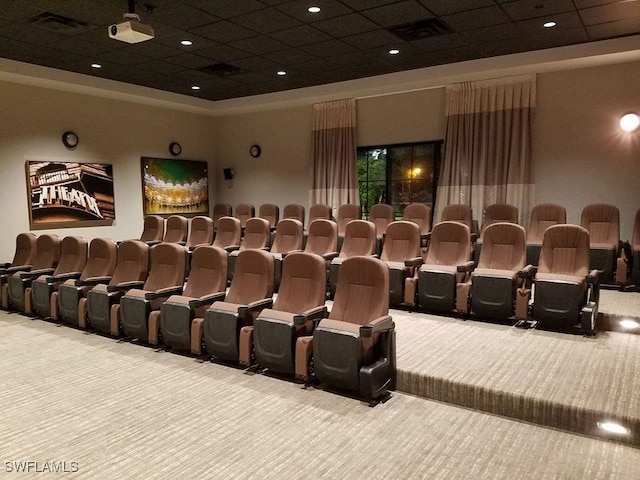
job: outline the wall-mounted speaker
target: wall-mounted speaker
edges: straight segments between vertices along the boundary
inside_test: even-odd
[[[229,180],[233,179],[233,172],[231,168],[224,168],[223,171],[225,180]]]

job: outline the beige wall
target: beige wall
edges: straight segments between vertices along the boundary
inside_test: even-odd
[[[620,131],[617,123],[621,115],[631,110],[640,111],[640,61],[606,66],[538,75],[538,89],[536,119],[534,125],[534,146],[533,163],[537,202],[552,202],[564,205],[567,209],[569,223],[579,223],[582,208],[589,203],[609,203],[619,207],[621,220],[621,239],[630,239],[635,213],[640,207],[640,132],[625,134]]]
[[[109,163],[113,165],[116,207],[116,223],[111,227],[70,228],[51,230],[61,236],[79,235],[89,239],[97,237],[108,237],[116,239],[134,238],[140,236],[142,223],[142,199],[140,173],[140,156],[169,158],[168,146],[171,141],[179,141],[184,149],[180,158],[209,161],[211,169],[214,165],[215,138],[213,118],[94,97],[0,81],[0,203],[2,210],[3,234],[0,238],[0,261],[9,261],[13,254],[16,234],[29,229],[25,166],[26,160],[58,160],[76,162]],[[76,150],[70,151],[62,145],[61,136],[65,130],[74,130],[79,136],[80,141]]]

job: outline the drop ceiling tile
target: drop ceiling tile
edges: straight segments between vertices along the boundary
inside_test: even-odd
[[[495,2],[492,0],[419,0],[421,4],[437,16],[441,16],[453,13],[472,10],[483,7],[494,6]]]
[[[445,16],[441,18],[456,31],[461,31],[484,27],[491,25],[495,25],[509,22],[510,20],[500,7],[492,6],[458,13]]]
[[[284,50],[270,53],[263,55],[266,58],[279,64],[284,65],[294,64],[307,61],[314,56],[300,49],[288,49]]]
[[[250,57],[252,54],[246,51],[235,48],[228,45],[219,45],[196,51],[200,55],[211,59],[217,62],[227,62],[242,58]]]
[[[351,14],[353,10],[337,0],[290,0],[275,6],[278,10],[305,23],[311,23],[342,15]],[[321,7],[321,11],[317,13],[312,13],[308,12],[308,8],[312,6]]]
[[[245,70],[250,71],[258,71],[268,69],[272,69],[274,74],[275,74],[276,69],[282,67],[273,61],[265,58],[256,56],[237,60],[233,62],[233,65]]]
[[[587,26],[586,28],[590,38],[593,40],[599,40],[624,35],[638,34],[639,28],[638,17],[627,18],[627,19]]]
[[[182,3],[175,2],[175,4],[167,8],[159,8],[154,11],[152,15],[153,19],[149,18],[146,20],[152,25],[153,20],[157,20],[172,27],[184,30],[189,30],[216,22],[220,18],[203,11]]]
[[[376,24],[359,14],[352,14],[321,21],[314,23],[315,27],[335,37],[342,37],[372,30],[379,28]]]
[[[455,33],[440,35],[410,42],[413,47],[426,52],[431,52],[439,50],[455,48],[465,46],[467,43],[462,35]]]
[[[152,60],[152,61],[140,64],[137,66],[140,68],[156,74],[167,75],[171,75],[177,72],[184,70],[184,67],[164,61],[160,60]]]
[[[362,14],[382,27],[388,27],[407,23],[434,17],[427,9],[415,0],[405,0],[405,1],[363,11]]]
[[[126,65],[130,66],[148,62],[151,58],[120,50],[103,53],[97,56],[98,63],[111,63],[121,65]]]
[[[570,12],[566,13],[558,14],[552,16],[516,22],[520,31],[522,31],[524,35],[536,35],[545,36],[551,38],[559,32],[569,29],[578,28],[583,26],[579,16],[576,12]],[[557,22],[557,26],[552,28],[547,28],[543,27],[543,23],[547,21],[547,18],[552,19]]]
[[[213,63],[211,59],[195,54],[186,53],[166,58],[166,61],[174,64],[182,66],[186,68],[196,69],[204,67],[209,65]]]
[[[388,46],[402,44],[402,40],[395,35],[385,30],[374,30],[376,31],[367,32],[352,36],[342,38],[343,41],[359,49],[364,49],[388,45]]]
[[[328,40],[328,41],[316,43],[311,45],[306,45],[300,48],[313,55],[320,57],[329,57],[355,51],[355,47],[340,40]]]
[[[69,52],[75,53],[82,56],[88,56],[100,54],[112,50],[111,46],[107,44],[99,44],[88,42],[73,37],[71,38],[66,38],[54,44],[56,48]]]
[[[508,24],[495,25],[471,30],[467,30],[461,33],[462,37],[469,42],[479,42],[477,43],[493,42],[504,39],[512,38],[522,34],[522,32],[515,23],[506,23]]]
[[[180,32],[174,34],[154,39],[154,41],[163,45],[179,49],[182,53],[192,53],[218,45],[219,43],[209,39],[187,32]],[[183,40],[190,40],[193,44],[190,46],[184,46],[179,43]]]
[[[316,75],[325,73],[339,68],[339,65],[329,60],[323,59],[315,59],[308,61],[299,63],[295,65],[296,70]]]
[[[124,51],[128,53],[132,53],[152,58],[164,58],[177,55],[184,52],[180,49],[167,46],[161,43],[151,40],[135,44],[129,45],[125,47]]]
[[[255,0],[182,0],[187,4],[214,15],[221,18],[227,19],[251,12],[257,10],[264,9],[265,5]]]
[[[640,17],[640,1],[621,1],[613,4],[609,4],[580,10],[580,15],[585,25],[593,25],[621,20],[634,17]],[[637,20],[640,24],[640,19]]]
[[[510,18],[515,21],[537,18],[547,18],[562,13],[575,11],[574,5],[572,0],[518,0],[508,3],[504,3],[502,7]]]
[[[248,29],[234,23],[227,21],[221,21],[205,26],[196,28],[191,30],[191,33],[205,37],[209,39],[217,41],[221,43],[225,43],[250,37],[257,35],[254,31]]]
[[[621,0],[574,0],[575,4],[578,9],[588,8],[591,7],[619,2]]]
[[[397,3],[398,0],[340,0],[345,4],[355,10],[362,10],[386,5],[394,3]]]
[[[275,38],[291,46],[298,46],[310,44],[328,40],[330,40],[331,36],[309,25],[302,25],[292,28],[272,33],[271,37]]]
[[[289,48],[288,45],[277,40],[263,35],[253,37],[232,42],[229,45],[235,48],[240,49],[255,55],[281,50]]]
[[[30,44],[43,45],[49,45],[54,44],[67,38],[67,36],[62,34],[53,32],[39,28],[35,28],[22,24],[10,24],[0,27],[0,36],[8,37],[12,39]]]
[[[239,16],[234,18],[233,21],[243,25],[245,27],[261,33],[269,33],[294,27],[300,25],[300,21],[277,10],[273,9],[266,9]]]

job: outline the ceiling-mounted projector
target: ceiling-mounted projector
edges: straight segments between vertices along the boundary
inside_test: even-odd
[[[108,31],[110,38],[133,44],[149,40],[154,38],[154,31],[152,27],[141,23],[139,15],[132,13],[127,13],[123,15],[124,22],[112,25],[108,27]]]

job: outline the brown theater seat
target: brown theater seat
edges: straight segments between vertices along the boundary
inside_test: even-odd
[[[17,271],[27,271],[31,269],[36,252],[37,236],[30,232],[18,234],[16,238],[16,245],[13,260],[10,262],[0,263],[0,291],[4,288],[3,286],[7,283],[7,279]]]
[[[291,218],[300,221],[304,226],[305,222],[305,209],[302,205],[296,204],[289,204],[284,207],[282,219],[286,219]]]
[[[426,237],[431,231],[431,221],[432,213],[431,209],[428,205],[420,203],[411,203],[404,208],[403,215],[403,220],[412,222],[419,226],[420,234],[422,238]]]
[[[198,246],[203,245],[211,245],[214,237],[214,225],[213,221],[210,217],[202,216],[195,216],[191,221],[191,225],[188,238],[186,244],[187,249],[191,252]]]
[[[461,223],[465,225],[469,228],[470,232],[474,232],[473,225],[473,214],[471,206],[464,204],[450,204],[443,209],[441,217],[441,222],[449,221],[453,221]]]
[[[244,229],[248,220],[255,217],[255,207],[250,204],[237,204],[235,211],[235,217],[239,219],[241,223],[241,227]]]
[[[337,231],[337,223],[330,220],[318,219],[312,222],[309,226],[308,237],[304,252],[311,253],[321,256],[325,261],[329,262],[334,258],[338,256],[337,247],[338,236]]]
[[[249,365],[251,361],[252,344],[255,348],[255,358],[259,367],[266,368],[274,372],[293,375],[295,371],[295,342],[299,336],[312,334],[316,322],[328,314],[325,306],[326,276],[326,265],[318,255],[301,252],[295,252],[286,256],[283,262],[282,279],[279,293],[272,308],[263,310],[254,321],[254,325],[241,328],[240,362],[245,365]],[[315,220],[321,222],[326,220]]]
[[[470,233],[467,225],[454,221],[436,223],[431,232],[430,245],[424,263],[416,272],[413,278],[407,278],[405,282],[405,304],[410,305],[417,303],[423,309],[447,313],[452,312],[456,306],[456,284],[466,281],[470,272],[473,267],[473,263],[470,259],[471,247]]]
[[[234,273],[236,260],[240,252],[252,249],[268,249],[270,238],[270,230],[268,221],[261,218],[253,217],[248,219],[244,230],[244,234],[240,244],[240,248],[231,252],[229,256],[228,271],[228,276],[229,280],[232,280]]]
[[[339,207],[338,211],[337,220],[337,231],[339,237],[344,237],[345,233],[346,226],[350,221],[355,220],[361,219],[362,214],[361,209],[359,205],[351,204],[344,204]]]
[[[201,325],[194,323],[194,331],[203,333],[203,338],[207,353],[220,360],[239,362],[239,341],[241,327],[253,325],[253,321],[264,308],[270,308],[273,303],[273,297],[274,260],[271,254],[263,250],[249,249],[241,252],[238,256],[235,274],[225,301],[216,301],[206,312]],[[192,334],[192,353],[200,354],[201,340]]]
[[[578,323],[586,333],[593,333],[595,329],[595,320],[597,316],[599,289],[598,270],[589,271],[589,233],[585,228],[574,225],[556,225],[545,230],[538,269],[535,278],[535,292],[533,306],[533,319],[540,323],[566,328],[572,328]]]
[[[405,279],[413,276],[415,270],[422,262],[420,255],[420,231],[418,225],[412,222],[404,221],[396,221],[391,223],[387,226],[386,235],[382,252],[380,258],[388,266],[389,272],[389,303],[392,307],[400,305],[404,300],[404,293]]]
[[[501,222],[518,224],[518,209],[514,205],[499,203],[486,206],[482,226],[479,237],[473,246],[474,250],[474,259],[477,264],[483,244],[483,235],[487,227],[495,223]]]
[[[51,318],[52,293],[56,291],[63,282],[69,279],[79,279],[87,261],[88,244],[84,238],[75,236],[68,236],[62,240],[60,248],[60,256],[58,265],[52,275],[45,274],[41,275],[33,280],[31,285],[25,293],[25,313],[37,315],[44,318]]]
[[[595,269],[599,271],[599,278],[600,282],[608,284],[614,283],[614,275],[616,270],[620,236],[619,217],[619,212],[618,208],[612,205],[604,204],[592,204],[584,207],[581,217],[581,226],[587,230],[589,234],[590,244],[590,269]]]
[[[282,219],[278,224],[275,231],[273,244],[270,251],[274,258],[274,290],[277,291],[280,283],[283,257],[287,254],[294,251],[301,251],[303,242],[303,224],[297,220],[291,219]]]
[[[280,213],[278,205],[272,204],[262,204],[259,208],[259,212],[258,216],[268,221],[270,229],[274,230],[279,220]]]
[[[53,274],[58,264],[60,256],[60,240],[57,235],[49,234],[39,235],[36,241],[36,252],[29,269],[16,271],[7,278],[7,282],[2,287],[2,305],[4,309],[13,308],[20,311],[24,311],[26,302],[25,295],[25,291],[31,284],[32,280],[42,275],[49,275]]]
[[[456,301],[458,313],[472,313],[481,317],[501,320],[513,317],[515,313],[516,291],[523,284],[525,277],[529,279],[529,284],[534,273],[533,269],[524,270],[526,251],[525,245],[526,233],[524,227],[511,223],[494,223],[485,230],[483,247],[477,267],[472,273],[470,281],[458,284]]]
[[[340,270],[334,303],[328,318],[322,319],[314,331],[313,336],[299,337],[296,342],[296,376],[305,380],[309,378],[309,359],[312,353],[315,376],[319,381],[333,386],[357,392],[366,400],[375,400],[386,395],[393,386],[395,375],[395,325],[388,313],[389,308],[388,297],[389,286],[388,267],[382,261],[372,257],[351,257],[344,261]]]
[[[115,270],[117,255],[117,245],[112,239],[95,238],[90,242],[87,262],[78,280],[69,279],[60,285],[57,292],[53,293],[51,299],[51,317],[55,319],[61,318],[65,322],[78,325],[79,301],[86,297],[88,292],[96,285],[100,283],[105,284],[110,281]]]
[[[165,221],[163,217],[156,215],[146,215],[144,218],[144,222],[143,231],[140,237],[140,241],[151,244],[153,244],[161,242],[164,236],[165,230]]]
[[[188,220],[186,217],[178,215],[173,215],[167,218],[165,234],[163,238],[163,243],[176,243],[185,246],[188,235]]]
[[[347,224],[345,231],[345,238],[339,256],[332,260],[329,267],[329,291],[332,298],[335,293],[339,270],[342,263],[346,258],[357,256],[370,256],[375,253],[376,245],[376,240],[375,227],[373,223],[365,220],[353,220]]]
[[[386,233],[388,225],[395,220],[395,212],[393,206],[386,204],[374,204],[369,211],[369,221],[375,225],[377,238],[381,239]]]
[[[80,299],[78,309],[78,323],[80,327],[85,327],[88,321],[96,330],[106,333],[111,333],[111,313],[112,307],[116,307],[124,293],[132,288],[139,288],[143,286],[147,277],[149,266],[149,245],[140,241],[128,240],[122,242],[118,247],[116,266],[112,277],[108,284],[99,284],[89,291],[86,298]]]
[[[181,295],[171,295],[161,307],[160,331],[165,345],[181,350],[189,350],[191,346],[191,331],[194,318],[203,318],[207,308],[213,303],[224,299],[227,280],[227,266],[228,260],[226,252],[218,247],[208,246],[199,246],[193,253],[190,273],[184,291]],[[159,340],[157,330],[150,327],[149,332],[149,343],[157,344]]]
[[[212,218],[214,227],[214,229],[217,229],[219,219],[223,217],[231,217],[233,214],[232,209],[232,205],[228,204],[219,203],[219,204],[214,205]]]
[[[309,213],[308,224],[309,226],[315,219],[323,219],[332,220],[332,210],[330,206],[325,204],[316,204],[311,206]]]
[[[240,220],[234,217],[226,216],[219,219],[214,241],[213,246],[224,249],[228,252],[239,249],[241,240],[241,225]]]
[[[186,250],[177,244],[164,242],[155,246],[151,250],[151,266],[149,274],[141,289],[135,288],[129,289],[121,299],[120,304],[113,307],[111,314],[111,333],[115,335],[122,329],[124,335],[147,342],[149,338],[149,330],[154,329],[154,339],[160,323],[160,307],[172,295],[181,295],[185,278]]]
[[[551,226],[566,223],[566,209],[561,205],[546,203],[548,204],[538,204],[532,209],[529,229],[527,233],[527,256],[526,260],[527,264],[537,266],[541,250],[544,232]]]

